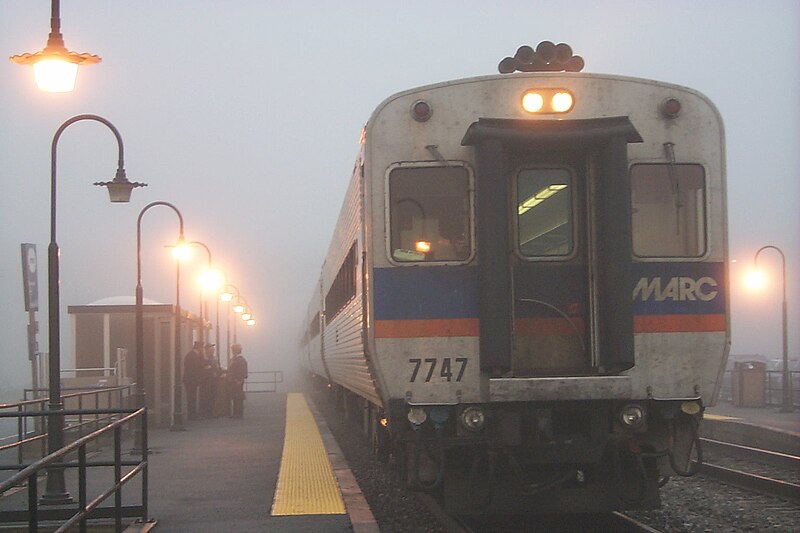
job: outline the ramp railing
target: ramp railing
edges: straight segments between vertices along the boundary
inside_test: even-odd
[[[244,384],[244,393],[269,393],[276,392],[278,384],[283,382],[283,371],[253,371],[248,373],[248,378]]]
[[[27,485],[27,509],[0,510],[0,524],[28,523],[28,531],[38,531],[39,523],[61,523],[55,532],[64,532],[76,526],[83,533],[87,531],[89,519],[113,519],[116,532],[123,532],[123,518],[139,518],[142,524],[147,523],[148,507],[148,449],[146,408],[135,409],[98,409],[0,413],[0,418],[29,417],[40,417],[56,414],[65,416],[110,415],[118,419],[32,463],[0,464],[0,471],[18,470],[18,472],[0,483],[0,496],[6,501],[5,494],[22,485]],[[49,469],[62,469],[67,473],[77,472],[76,476],[78,499],[77,506],[70,504],[53,508],[40,508],[38,487],[39,475]],[[127,424],[139,424],[141,441],[138,445],[140,458],[132,460],[122,460],[122,429]],[[113,468],[113,484],[104,488],[92,489],[97,493],[90,497],[88,490],[88,474],[90,469]],[[89,460],[87,453],[88,446],[108,434],[113,434],[113,455],[112,459],[99,457]],[[141,475],[141,500],[136,505],[122,505],[122,486]],[[100,505],[113,495],[114,499],[113,507]],[[130,469],[123,474],[123,467]]]

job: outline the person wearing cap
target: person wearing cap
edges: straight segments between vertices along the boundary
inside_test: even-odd
[[[195,341],[191,350],[185,356],[183,362],[183,382],[186,392],[188,416],[188,420],[196,420],[198,416],[198,390],[202,378],[204,363],[204,358],[202,354],[203,345],[202,341]]]
[[[245,395],[243,388],[244,382],[248,376],[247,360],[241,355],[242,349],[241,344],[234,344],[230,347],[233,354],[228,366],[227,373],[228,390],[233,405],[232,418],[242,418]]]

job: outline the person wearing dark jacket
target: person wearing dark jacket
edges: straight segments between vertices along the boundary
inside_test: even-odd
[[[244,382],[248,376],[247,360],[241,355],[242,349],[241,344],[233,344],[231,349],[233,356],[229,363],[227,371],[228,388],[233,407],[232,418],[242,418],[245,395],[243,388]]]
[[[199,413],[202,418],[211,418],[213,415],[213,409],[216,383],[219,372],[219,368],[215,356],[215,345],[208,342],[205,346],[205,355],[202,361],[202,369],[199,387],[200,398],[199,409]]]
[[[203,343],[200,341],[195,341],[192,348],[185,356],[183,362],[183,382],[186,392],[188,416],[188,420],[196,420],[198,413],[198,391],[200,383],[202,379],[204,364],[204,358],[202,354]]]

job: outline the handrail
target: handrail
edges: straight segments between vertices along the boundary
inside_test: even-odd
[[[276,392],[278,383],[283,383],[283,371],[250,371],[248,378],[244,383],[244,393],[263,393]],[[262,381],[256,381],[251,378],[256,375],[271,375],[272,379],[266,379]],[[263,389],[252,389],[256,385],[266,385],[267,387]]]
[[[79,523],[81,531],[86,531],[86,523],[93,511],[104,509],[98,506],[113,494],[116,495],[113,515],[117,532],[122,531],[122,521],[123,511],[131,511],[124,516],[140,516],[143,524],[147,521],[148,454],[147,433],[147,413],[145,408],[138,409],[98,409],[0,413],[0,418],[47,416],[56,413],[60,415],[103,414],[127,414],[127,415],[61,448],[29,465],[0,465],[0,470],[22,469],[11,477],[0,483],[0,494],[27,481],[28,489],[28,527],[30,531],[37,531],[39,519],[49,520],[56,517],[56,509],[38,511],[37,476],[40,471],[47,468],[78,468],[79,498],[79,505],[75,513],[55,531],[62,532]],[[139,417],[141,425],[141,460],[137,462],[121,461],[121,429],[125,424],[133,422]],[[90,466],[114,466],[114,484],[102,492],[90,502],[87,501],[86,486],[86,469]],[[91,463],[86,461],[86,446],[112,430],[114,434],[114,463],[103,462]],[[142,505],[122,507],[121,494],[121,487],[138,474],[142,474]],[[78,463],[60,460],[64,457],[78,451]],[[135,467],[124,476],[121,475],[121,464]],[[0,521],[5,522],[4,516],[16,516],[15,512],[0,512]]]
[[[22,463],[24,447],[37,441],[41,442],[42,448],[40,452],[43,457],[46,453],[46,441],[47,433],[37,417],[34,428],[27,427],[26,419],[43,412],[49,400],[49,396],[7,404],[0,404],[0,418],[18,418],[16,434],[4,435],[0,436],[0,452],[17,448],[18,463]],[[125,391],[129,397],[133,388],[132,384],[107,387],[100,387],[89,390],[80,387],[79,392],[61,395],[64,402],[77,400],[79,410],[77,423],[70,423],[65,427],[66,431],[78,431],[79,435],[83,433],[83,428],[92,425],[99,427],[100,423],[114,417],[96,417],[90,420],[82,419],[88,412],[83,408],[85,398],[90,398],[89,402],[94,404],[95,410],[100,407],[101,395],[106,396],[105,401],[109,409],[116,403],[115,409],[120,409],[124,407]],[[25,397],[30,390],[48,390],[46,389],[25,389]],[[11,414],[2,412],[11,409],[15,411]],[[6,444],[1,444],[12,439],[16,440]],[[93,403],[90,397],[94,397]]]

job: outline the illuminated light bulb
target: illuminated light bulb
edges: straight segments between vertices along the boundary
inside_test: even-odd
[[[541,111],[544,105],[544,100],[541,94],[534,92],[525,93],[522,99],[522,106],[525,111],[533,113]]]
[[[202,273],[200,279],[200,283],[204,290],[211,292],[215,292],[221,288],[224,284],[224,276],[220,271],[211,269],[213,270],[208,270]]]
[[[417,241],[415,244],[415,248],[417,252],[423,253],[427,253],[430,252],[431,248],[431,243],[427,241]]]
[[[173,257],[177,260],[182,261],[186,260],[190,258],[192,254],[191,247],[185,244],[180,244],[172,247],[172,251]]]
[[[572,107],[574,102],[571,94],[566,92],[558,92],[553,95],[551,103],[553,111],[562,113],[569,111]]]
[[[46,59],[36,62],[33,66],[34,73],[37,84],[40,89],[47,92],[69,92],[74,89],[78,68],[78,64],[56,59]]]
[[[761,290],[765,288],[767,284],[767,278],[765,274],[762,270],[752,269],[747,274],[745,280],[747,287],[751,289],[757,291]]]

